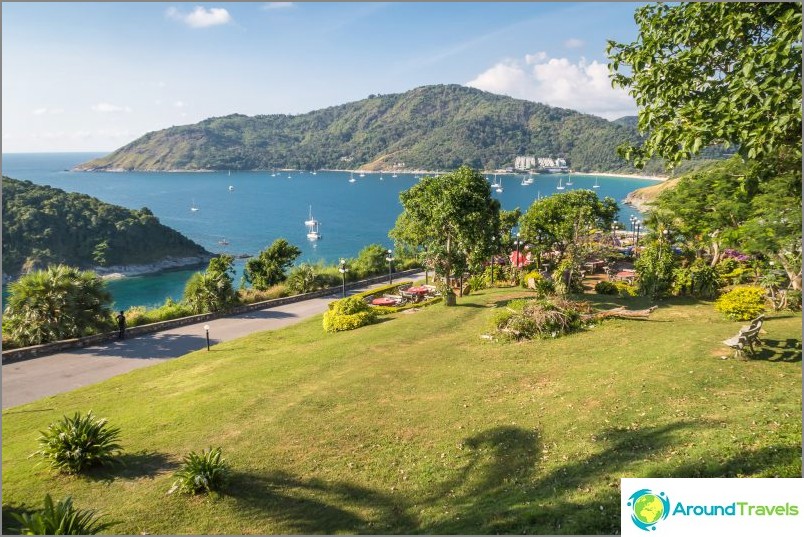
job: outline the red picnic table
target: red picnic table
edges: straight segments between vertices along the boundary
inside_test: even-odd
[[[629,281],[633,280],[635,276],[635,271],[631,270],[623,270],[625,271],[620,271],[615,274],[615,279]]]
[[[379,297],[381,298],[376,298],[371,301],[372,306],[373,305],[382,306],[393,306],[396,304],[396,300],[391,298]]]
[[[425,287],[421,286],[417,287],[411,287],[407,289],[406,288],[406,292],[413,294],[415,294],[421,296],[425,296],[429,291],[429,289]]]

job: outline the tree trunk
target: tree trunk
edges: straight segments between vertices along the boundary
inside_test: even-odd
[[[797,273],[794,268],[790,266],[783,254],[773,254],[779,261],[785,271],[787,275],[790,280],[792,288],[795,290],[802,290],[802,272],[799,270]]]
[[[649,308],[641,310],[628,310],[624,307],[615,308],[610,310],[583,315],[582,316],[582,320],[598,320],[606,318],[647,318],[652,312],[656,310],[658,306],[653,306]]]

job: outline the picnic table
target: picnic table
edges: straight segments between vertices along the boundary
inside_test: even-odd
[[[620,271],[615,274],[615,279],[625,281],[631,283],[635,277],[635,271],[626,269]]]
[[[598,270],[603,268],[606,262],[602,260],[592,260],[584,263],[584,267],[588,268],[594,275]]]
[[[398,302],[394,299],[385,297],[379,297],[381,298],[376,298],[371,301],[371,305],[384,306],[394,306]]]
[[[423,296],[429,293],[430,291],[429,289],[423,286],[419,286],[415,287],[411,287],[407,289],[406,288],[406,292],[417,295],[422,296]]]

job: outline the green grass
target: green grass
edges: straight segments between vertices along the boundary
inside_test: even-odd
[[[399,313],[352,332],[323,334],[320,316],[282,330],[257,334],[75,391],[3,411],[3,510],[12,512],[39,505],[47,491],[57,498],[72,494],[76,507],[96,509],[121,523],[110,530],[116,533],[264,533],[612,533],[619,530],[619,478],[624,477],[801,477],[801,314],[772,315],[766,322],[765,348],[754,361],[735,360],[720,341],[734,335],[741,324],[723,319],[708,302],[667,301],[647,320],[609,320],[583,333],[551,340],[504,344],[482,340],[492,313],[489,306],[528,292],[497,288],[460,299],[458,308],[435,306],[411,314]],[[78,477],[56,476],[30,458],[39,431],[63,415],[90,410],[120,427],[125,466]],[[165,496],[185,453],[219,445],[233,472],[225,493],[219,497]],[[647,303],[589,296],[641,309]]]

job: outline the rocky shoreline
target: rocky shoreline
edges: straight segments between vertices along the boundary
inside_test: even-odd
[[[179,258],[169,257],[157,262],[147,264],[135,265],[120,265],[105,267],[94,267],[91,269],[104,279],[117,279],[134,276],[138,276],[172,270],[204,266],[215,255],[199,255],[197,256],[183,257]]]

